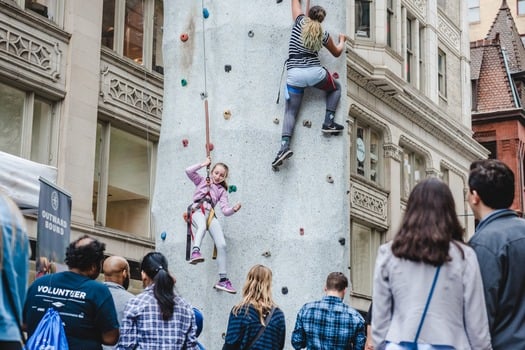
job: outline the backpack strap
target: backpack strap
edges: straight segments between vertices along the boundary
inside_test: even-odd
[[[272,307],[272,308],[267,316],[265,317],[264,324],[260,329],[257,334],[249,343],[246,348],[247,350],[251,349],[252,345],[256,343],[256,342],[261,336],[264,332],[266,328],[266,326],[268,326],[271,320],[273,314],[276,308],[277,307]]]

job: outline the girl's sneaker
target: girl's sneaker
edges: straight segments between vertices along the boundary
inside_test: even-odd
[[[195,264],[199,263],[204,262],[204,257],[203,259],[202,255],[199,250],[194,250],[191,255],[190,260],[190,264]]]
[[[217,282],[215,286],[214,287],[215,289],[224,291],[235,295],[236,291],[233,287],[229,279],[225,279],[227,280]]]

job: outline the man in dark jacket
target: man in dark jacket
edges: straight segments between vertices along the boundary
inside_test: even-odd
[[[477,161],[471,164],[468,183],[469,187],[468,201],[478,223],[475,233],[469,242],[477,255],[483,281],[493,350],[504,349],[525,349],[525,305],[522,301],[525,288],[525,220],[519,218],[513,210],[508,209],[512,204],[514,197],[514,175],[510,168],[501,161],[490,159]]]

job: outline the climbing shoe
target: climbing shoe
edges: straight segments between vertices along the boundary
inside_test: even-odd
[[[233,287],[230,280],[229,279],[225,279],[225,280],[217,282],[214,287],[215,289],[224,291],[235,295],[236,291]]]
[[[323,122],[322,128],[322,132],[327,133],[338,133],[344,130],[344,126],[343,126],[332,121],[330,124],[324,124]]]
[[[293,152],[288,148],[290,147],[285,147],[287,148],[282,149],[278,152],[276,157],[274,161],[272,163],[272,167],[277,167],[282,165],[284,160],[285,160],[289,158],[293,155]]]
[[[189,263],[194,265],[199,263],[204,262],[204,257],[203,259],[202,255],[199,250],[194,250],[191,255]]]

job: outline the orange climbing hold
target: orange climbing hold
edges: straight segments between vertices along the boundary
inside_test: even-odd
[[[214,147],[213,143],[208,143],[210,144],[206,144],[205,147],[207,152],[209,152],[213,151]]]

